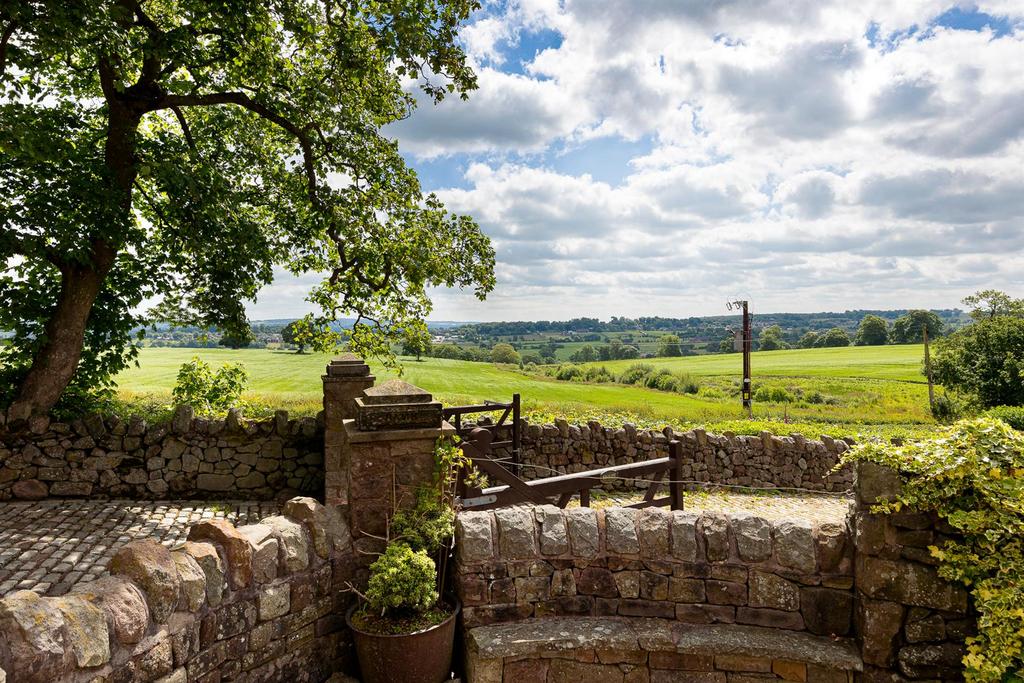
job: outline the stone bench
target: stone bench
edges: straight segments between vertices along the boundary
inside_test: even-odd
[[[823,637],[806,633],[740,625],[696,625],[658,619],[610,617],[548,617],[470,628],[466,638],[466,671],[468,683],[558,683],[576,681],[591,683],[666,683],[680,681],[696,683],[746,683],[769,680],[799,681],[809,683],[850,683],[863,667],[858,648],[852,640]]]

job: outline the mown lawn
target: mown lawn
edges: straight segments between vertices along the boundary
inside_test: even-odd
[[[562,415],[579,420],[590,418],[629,420],[642,424],[707,425],[712,428],[755,433],[763,426],[777,432],[800,431],[811,434],[900,433],[908,427],[912,433],[934,425],[927,409],[927,390],[919,371],[921,346],[893,346],[885,347],[764,352],[753,354],[754,383],[783,386],[797,397],[817,392],[829,402],[814,404],[801,400],[785,404],[755,404],[755,422],[745,420],[738,398],[732,395],[739,383],[740,356],[730,355],[645,360],[641,362],[693,374],[703,385],[698,395],[677,394],[632,386],[564,382],[511,367],[441,359],[402,359],[405,380],[427,389],[446,404],[476,403],[486,399],[507,400],[513,392],[521,394],[525,408],[537,417]],[[225,362],[243,362],[251,377],[245,398],[254,403],[254,410],[282,407],[304,414],[316,413],[321,403],[321,376],[330,356],[265,350],[146,348],[141,351],[139,364],[118,377],[122,399],[127,403],[167,403],[179,366],[197,355],[215,366]],[[396,372],[371,364],[379,382],[397,376]],[[617,373],[637,361],[598,363]]]

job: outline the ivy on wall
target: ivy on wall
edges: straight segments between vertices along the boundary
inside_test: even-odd
[[[963,661],[967,682],[1024,681],[1024,435],[997,418],[981,418],[961,421],[941,431],[937,437],[897,447],[880,443],[866,443],[846,454],[844,461],[865,460],[899,470],[904,485],[896,500],[876,506],[876,512],[897,512],[902,509],[934,511],[959,533],[941,547],[930,547],[930,552],[939,562],[939,576],[963,584],[970,590],[978,616],[978,634],[967,640],[968,649]]]

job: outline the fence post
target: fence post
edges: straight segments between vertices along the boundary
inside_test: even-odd
[[[671,510],[684,510],[684,490],[682,480],[682,469],[683,465],[682,452],[682,443],[678,440],[672,440],[669,444],[669,454],[672,464],[670,471],[670,500]]]
[[[516,476],[521,477],[521,455],[520,450],[521,446],[520,421],[521,414],[520,407],[520,393],[513,394],[512,407],[513,424],[512,425],[512,449],[514,469]]]

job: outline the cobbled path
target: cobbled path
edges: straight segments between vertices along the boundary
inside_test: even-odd
[[[106,501],[48,500],[34,503],[0,503],[0,596],[18,590],[28,589],[44,595],[63,595],[78,582],[90,581],[100,576],[115,551],[129,541],[150,538],[170,547],[184,541],[189,527],[200,520],[222,518],[237,524],[253,523],[278,512],[278,505],[272,502],[223,501]]]
[[[842,523],[846,518],[852,498],[841,494],[822,494],[811,492],[740,491],[724,489],[711,489],[689,492],[684,495],[684,509],[693,512],[714,511],[729,513],[747,512],[772,520],[801,519],[807,520],[814,524],[828,522]],[[637,503],[643,501],[643,493],[605,493],[593,491],[591,497],[591,507],[600,508]],[[569,504],[578,506],[578,499]],[[663,490],[658,497],[665,495]]]

